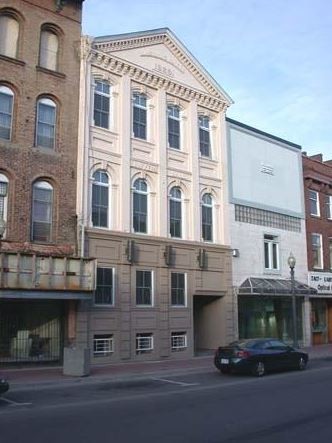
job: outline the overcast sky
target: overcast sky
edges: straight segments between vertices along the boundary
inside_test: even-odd
[[[298,144],[311,155],[322,151],[325,160],[332,159],[332,0],[120,0],[85,0],[84,6],[83,32],[92,36],[116,34],[165,27],[169,27],[236,103],[228,109],[228,116],[267,132]]]

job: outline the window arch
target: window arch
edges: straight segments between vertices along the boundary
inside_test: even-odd
[[[110,83],[105,80],[95,80],[94,101],[94,125],[98,127],[103,127],[101,128],[109,129],[110,114]]]
[[[133,133],[134,137],[146,140],[147,138],[147,97],[144,93],[134,92],[133,95]]]
[[[92,225],[95,227],[109,227],[109,178],[107,172],[103,170],[98,170],[93,174],[92,193]]]
[[[4,223],[6,227],[7,222],[8,204],[8,191],[9,181],[6,175],[0,173],[0,222]],[[4,238],[6,234],[6,228],[2,237],[3,238]]]
[[[205,193],[202,197],[201,205],[201,209],[202,213],[201,212],[202,232],[202,237],[204,241],[213,241],[213,202],[212,195],[208,193]]]
[[[13,110],[14,96],[14,92],[8,87],[0,84],[0,138],[7,140],[11,139],[12,128]]]
[[[199,122],[199,136],[200,154],[205,157],[211,157],[211,147],[210,126],[210,118],[207,116],[200,115],[198,120]]]
[[[56,71],[58,70],[59,52],[59,37],[57,33],[53,30],[51,26],[46,25],[42,27],[40,37],[39,60],[39,64],[40,66],[50,70]]]
[[[135,180],[133,188],[133,228],[134,232],[143,233],[148,233],[148,188],[147,183],[144,179],[140,178]]]
[[[180,107],[176,105],[168,105],[167,109],[168,117],[168,143],[169,147],[176,149],[180,149],[180,141],[181,143],[180,136]]]
[[[49,242],[51,241],[52,231],[53,187],[49,182],[41,180],[37,180],[33,185],[32,200],[32,224],[31,233],[32,241]]]
[[[45,148],[54,149],[55,143],[55,134],[57,114],[57,105],[51,98],[43,97],[37,100],[37,106],[36,131],[36,146],[45,147]]]
[[[18,51],[19,31],[20,27],[19,22],[15,17],[13,13],[6,11],[0,11],[0,54],[13,58],[17,58]]]
[[[169,222],[170,236],[177,238],[182,238],[182,193],[180,187],[176,186],[171,188],[170,192],[169,201]]]

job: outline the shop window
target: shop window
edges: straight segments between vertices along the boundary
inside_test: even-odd
[[[44,181],[39,181],[34,183],[33,188],[32,213],[32,241],[46,242],[50,242],[52,234],[52,218],[53,196],[53,188],[48,182]]]
[[[264,266],[265,270],[275,271],[279,270],[279,247],[278,238],[277,236],[269,235],[264,235]]]
[[[97,305],[105,305],[109,306],[114,304],[114,268],[98,267],[97,270],[97,278],[94,302]]]
[[[0,54],[8,57],[15,58],[17,57],[18,50],[19,28],[20,28],[18,20],[12,16],[10,12],[0,12]]]
[[[313,268],[323,269],[323,264],[322,243],[322,235],[320,234],[313,233],[311,236],[312,244],[313,264]]]

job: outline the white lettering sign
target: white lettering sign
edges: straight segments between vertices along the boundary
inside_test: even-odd
[[[316,289],[319,295],[320,294],[328,294],[332,295],[332,273],[325,273],[312,272],[308,273],[308,285]]]

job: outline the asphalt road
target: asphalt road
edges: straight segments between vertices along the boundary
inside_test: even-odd
[[[211,442],[262,442],[266,443],[301,442],[330,443],[332,439],[332,361],[312,361],[306,372],[286,372],[262,377],[221,375],[214,369],[199,373],[151,377],[119,382],[101,380],[91,383],[84,381],[64,387],[59,386],[40,389],[13,390],[0,400],[0,443],[90,443],[109,442],[116,443]]]

